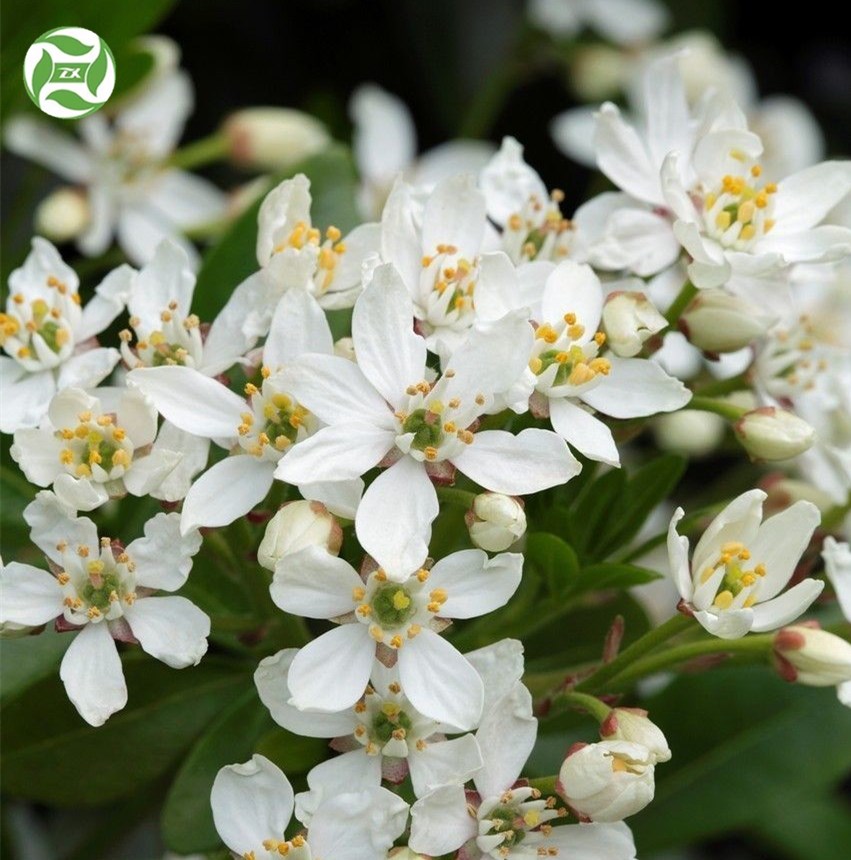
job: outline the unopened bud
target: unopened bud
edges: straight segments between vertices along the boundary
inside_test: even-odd
[[[261,565],[273,571],[277,561],[285,555],[293,553],[310,546],[321,546],[334,556],[338,554],[342,541],[342,530],[334,516],[330,514],[324,505],[314,501],[301,500],[285,504],[268,523],[263,539],[258,550],[258,560]]]
[[[640,811],[652,801],[655,789],[653,754],[641,744],[617,740],[613,740],[590,744],[576,744],[568,754],[559,772],[556,790],[581,821],[617,822]]]
[[[638,354],[646,340],[667,326],[667,321],[648,298],[641,292],[624,291],[610,294],[603,308],[602,320],[607,338],[607,344],[616,355],[623,357],[632,357]]]
[[[598,44],[577,47],[574,62],[571,67],[569,83],[583,101],[598,102],[613,96],[622,90],[629,70],[629,62],[627,54],[621,50]]]
[[[680,317],[679,327],[692,344],[702,350],[714,353],[734,352],[747,346],[766,332],[771,319],[750,303],[721,289],[706,289],[699,292]]]
[[[285,169],[326,148],[330,142],[330,137],[324,125],[309,115],[293,109],[270,107],[255,107],[238,111],[228,117],[223,126],[229,145],[231,158],[241,166],[262,170],[273,171]]]
[[[471,509],[464,515],[472,542],[480,548],[490,552],[500,552],[506,550],[526,532],[526,517],[522,501],[514,497],[487,491],[476,496]]]
[[[834,686],[851,680],[851,643],[833,634],[820,629],[803,625],[794,625],[780,630],[774,637],[774,661],[776,669],[784,680],[812,686]]]
[[[390,850],[389,854],[387,855],[390,860],[426,860],[425,856],[414,852],[408,847],[399,847]]]
[[[65,187],[53,192],[40,203],[35,212],[35,228],[37,233],[57,243],[67,242],[81,235],[90,222],[90,211],[87,196],[75,188]]]
[[[823,515],[832,508],[835,504],[831,496],[808,482],[780,475],[773,478],[769,476],[764,482],[760,482],[760,488],[764,489],[767,494],[767,498],[764,503],[764,509],[768,515],[784,510],[798,501],[804,500],[813,503]]]
[[[353,362],[356,362],[356,357],[353,339],[350,337],[342,337],[334,343],[334,355],[344,358]]]
[[[790,412],[774,407],[761,407],[745,414],[734,425],[734,430],[740,442],[753,460],[784,460],[798,456],[810,448],[814,441],[815,431],[808,423]]]
[[[654,758],[654,763],[665,762],[671,760],[671,753],[666,739],[660,728],[648,718],[646,710],[635,708],[623,708],[619,707],[611,710],[609,714],[600,726],[600,735],[603,740],[618,740],[641,744],[646,748]]]
[[[706,456],[714,451],[724,438],[726,427],[724,419],[717,415],[696,410],[684,409],[676,412],[656,416],[653,420],[652,427],[657,444],[664,450],[678,453],[697,458]]]

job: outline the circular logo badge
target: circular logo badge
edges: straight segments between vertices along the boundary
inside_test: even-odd
[[[40,110],[54,117],[65,119],[79,119],[103,107],[115,88],[116,72],[114,57],[106,42],[90,30],[79,27],[60,27],[42,34],[29,48],[24,61],[24,79],[29,96]]]

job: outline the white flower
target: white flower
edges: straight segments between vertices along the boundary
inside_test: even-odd
[[[619,455],[609,428],[591,413],[593,409],[616,418],[631,418],[679,409],[689,401],[691,394],[680,381],[671,377],[655,362],[644,359],[624,358],[603,351],[607,336],[598,330],[603,306],[603,291],[599,280],[589,266],[565,260],[555,268],[547,279],[524,379],[517,389],[523,389],[534,414],[549,415],[554,431],[590,459],[619,465]],[[503,312],[511,306],[503,306],[496,312]]]
[[[264,756],[254,755],[250,761],[221,768],[212,787],[211,802],[216,829],[224,842],[236,856],[253,860],[278,860],[283,854],[294,860],[319,860],[325,858],[336,860],[385,860],[387,852],[405,829],[408,813],[407,803],[384,788],[339,792],[321,804],[312,817],[307,837],[300,834],[288,840],[284,837],[294,809],[293,789],[283,772]]]
[[[269,521],[257,552],[258,562],[270,570],[274,570],[277,561],[285,555],[300,551],[309,545],[321,547],[333,555],[338,555],[342,541],[342,529],[337,521],[320,502],[300,500],[284,504]]]
[[[671,752],[666,739],[660,728],[649,719],[645,709],[617,707],[612,709],[600,727],[600,735],[603,740],[620,740],[639,744],[645,747],[653,757],[656,763],[669,761],[671,757]]]
[[[253,107],[237,111],[226,118],[222,130],[228,140],[231,158],[240,166],[266,171],[280,171],[293,166],[328,147],[331,139],[325,126],[312,116],[301,111],[278,107]]]
[[[822,553],[827,577],[834,589],[841,609],[847,621],[851,621],[851,547],[848,543],[835,541],[832,537],[828,536],[824,542]],[[851,682],[840,683],[837,691],[841,702],[847,706],[851,707]],[[847,520],[846,533],[851,535],[851,520]]]
[[[137,642],[148,654],[176,669],[197,664],[206,652],[211,620],[188,600],[178,596],[150,596],[157,590],[174,591],[183,585],[192,567],[192,557],[202,545],[199,532],[180,536],[178,514],[159,514],[145,524],[145,536],[130,543],[125,549],[105,536],[99,539],[95,525],[88,518],[73,518],[54,495],[42,491],[23,513],[32,530],[32,539],[47,556],[53,574],[24,564],[11,563],[2,572],[3,599],[0,620],[40,626],[56,619],[61,630],[80,630],[63,658],[59,673],[71,701],[85,720],[97,727],[126,704],[127,696],[121,662],[113,640]]]
[[[606,740],[592,744],[578,743],[571,749],[560,770],[556,790],[581,821],[617,822],[640,811],[652,801],[655,790],[654,772],[656,756],[640,743],[618,740]]]
[[[378,477],[375,483],[398,486],[399,493],[366,495],[358,508],[355,526],[359,541],[378,565],[362,577],[348,563],[312,546],[278,561],[271,589],[273,601],[283,610],[306,617],[347,621],[304,647],[293,660],[288,681],[292,694],[290,703],[301,709],[337,711],[350,707],[363,695],[376,655],[398,663],[400,683],[408,700],[423,714],[466,731],[478,721],[482,705],[482,682],[474,669],[455,648],[438,635],[448,619],[477,617],[504,605],[520,585],[523,556],[506,552],[491,559],[481,550],[459,551],[437,562],[431,569],[425,568],[430,524],[437,512],[436,502],[409,492],[417,466],[412,460],[401,460],[396,468]],[[386,528],[392,511],[393,529]]]
[[[278,461],[320,426],[316,418],[296,400],[282,384],[280,368],[304,353],[332,353],[332,337],[323,311],[306,290],[290,290],[279,301],[263,351],[263,380],[260,388],[250,383],[245,387],[247,401],[204,373],[189,366],[171,365],[134,369],[127,377],[129,385],[146,392],[166,420],[186,433],[213,440],[235,453],[212,466],[191,486],[182,509],[182,529],[227,525],[262,501],[272,484]],[[325,503],[332,511],[351,518],[363,485],[341,482],[325,489],[308,480],[299,483],[304,495]]]
[[[349,102],[349,114],[354,127],[352,144],[353,154],[362,182],[359,195],[360,208],[366,218],[378,218],[394,182],[399,174],[424,192],[430,192],[436,183],[450,176],[468,172],[476,173],[493,153],[492,144],[474,140],[453,140],[439,145],[417,157],[416,130],[408,108],[400,99],[374,84],[363,84],[354,91]]]
[[[307,290],[325,308],[352,307],[360,289],[362,267],[367,258],[379,251],[379,225],[372,223],[360,225],[344,238],[337,227],[328,227],[323,238],[319,229],[312,226],[310,182],[302,173],[282,182],[265,197],[258,218],[257,259],[261,269],[244,282],[242,286],[259,281],[267,295],[266,306],[273,308],[284,291],[291,289]]]
[[[465,519],[471,539],[475,545],[489,552],[500,552],[507,549],[526,533],[526,517],[522,500],[517,498],[497,493],[481,493],[474,498],[472,508],[465,514]]]
[[[301,820],[308,824],[311,813],[334,786],[365,787],[380,786],[382,779],[398,784],[410,773],[415,795],[420,796],[443,784],[464,783],[482,764],[477,742],[470,733],[448,741],[444,735],[457,733],[457,728],[421,714],[406,697],[396,667],[389,669],[377,661],[372,666],[370,682],[353,707],[337,713],[302,711],[290,704],[289,670],[298,650],[287,649],[261,661],[254,677],[262,701],[269,709],[275,721],[288,730],[304,736],[334,738],[332,747],[343,754],[315,767],[307,777],[310,791],[296,798]]]
[[[387,493],[387,513],[392,516],[392,498],[399,494],[435,498],[428,474],[437,472],[446,481],[454,467],[488,490],[519,496],[564,483],[580,470],[563,441],[550,431],[529,428],[516,436],[501,430],[474,432],[467,428],[492,405],[494,395],[507,390],[523,372],[533,334],[523,315],[509,315],[496,322],[474,329],[448,362],[440,379],[430,384],[426,362],[426,342],[412,330],[413,304],[392,265],[380,265],[355,306],[352,325],[357,365],[336,356],[309,356],[288,366],[281,376],[283,386],[328,426],[297,447],[282,461],[275,475],[291,483],[313,480],[330,482],[356,478],[379,463],[396,460],[383,481],[371,484],[363,499]],[[401,468],[411,477],[405,485],[393,476]]]
[[[740,638],[750,631],[764,632],[776,629],[792,622],[806,610],[823,590],[824,582],[806,578],[781,595],[821,518],[818,509],[809,502],[800,501],[762,523],[762,504],[767,495],[759,490],[751,490],[734,499],[711,523],[696,546],[691,563],[688,558],[689,540],[677,534],[676,525],[685,513],[678,507],[671,521],[668,533],[668,551],[671,574],[686,607],[709,633],[727,639]]]
[[[46,240],[37,237],[32,240],[32,250],[21,267],[13,271],[9,279],[9,295],[5,313],[0,314],[0,344],[7,355],[0,357],[0,393],[3,403],[0,431],[10,434],[21,428],[37,426],[46,413],[51,399],[57,391],[71,387],[96,387],[112,370],[120,357],[116,349],[98,347],[95,338],[118,316],[124,305],[122,298],[135,272],[128,266],[122,266],[111,272],[95,290],[95,294],[83,308],[78,290],[79,282],[75,272],[64,263],[56,249]]]
[[[39,203],[34,216],[34,227],[36,232],[51,240],[61,244],[70,241],[79,236],[89,223],[90,214],[86,196],[74,187],[63,187],[50,194]]]
[[[813,427],[791,412],[771,406],[758,408],[743,415],[733,426],[737,437],[752,459],[770,461],[790,459],[803,453],[812,446],[815,435]]]
[[[182,234],[186,230],[214,220],[224,215],[225,196],[207,180],[165,164],[176,146],[193,103],[192,84],[185,73],[174,67],[153,74],[135,97],[118,111],[111,126],[102,111],[79,121],[81,143],[44,120],[19,116],[8,122],[4,138],[7,147],[20,156],[33,159],[76,185],[87,187],[89,210],[88,227],[77,240],[80,251],[88,256],[99,256],[109,247],[114,233],[130,261],[138,265],[148,262],[160,240],[167,237],[181,245],[195,267],[199,261],[198,254]]]
[[[130,389],[99,389],[95,397],[78,388],[66,388],[51,400],[46,419],[39,428],[17,430],[10,453],[30,481],[40,487],[51,486],[61,501],[74,510],[93,510],[113,498],[129,493],[136,496],[144,496],[156,491],[181,460],[182,454],[153,444],[157,435],[157,412],[141,391]]]
[[[586,27],[593,30],[606,39],[618,45],[630,46],[651,40],[660,35],[669,22],[670,15],[666,7],[657,0],[530,0],[529,15],[532,22],[555,37],[567,39],[574,38]]]
[[[567,810],[555,808],[554,798],[545,801],[538,790],[526,785],[516,785],[521,770],[534,745],[537,733],[537,720],[533,717],[531,695],[518,679],[493,697],[484,712],[477,737],[485,764],[473,777],[476,792],[466,792],[461,784],[439,788],[413,804],[409,847],[416,852],[436,856],[462,849],[462,856],[483,856],[501,860],[508,857],[523,858],[561,854],[582,860],[605,856],[609,860],[634,860],[635,849],[630,831],[625,825],[579,825],[568,827],[551,827],[550,822],[565,815]]]

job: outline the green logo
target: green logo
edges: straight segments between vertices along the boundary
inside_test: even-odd
[[[60,27],[42,34],[29,48],[24,61],[24,79],[28,95],[40,110],[54,117],[65,119],[79,119],[101,108],[109,98],[115,86],[116,72],[114,57],[106,42],[93,32],[82,27]]]

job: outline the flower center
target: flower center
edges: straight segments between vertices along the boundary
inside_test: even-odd
[[[549,393],[558,388],[586,388],[599,381],[598,377],[608,375],[611,371],[611,362],[597,354],[607,338],[603,332],[597,332],[591,337],[587,335],[585,326],[578,322],[575,314],[571,312],[565,314],[562,320],[554,324],[544,323],[537,327],[529,367],[537,378],[536,387],[545,393]]]
[[[738,250],[746,250],[771,230],[775,222],[770,216],[773,209],[772,197],[778,188],[773,182],[760,185],[757,181],[763,171],[760,165],[754,163],[744,175],[725,175],[718,186],[704,197],[703,204],[704,216],[707,232],[724,246]],[[732,157],[744,162],[745,156],[741,153],[732,152]]]
[[[136,600],[135,585],[135,565],[125,551],[115,552],[108,537],[101,538],[99,556],[93,559],[90,547],[81,545],[72,550],[64,543],[57,546],[62,553],[63,570],[56,575],[63,592],[64,617],[69,623],[80,625],[90,622],[111,621],[121,617],[124,613],[124,607],[131,605]]]
[[[397,448],[419,460],[436,461],[449,459],[474,441],[474,433],[467,428],[485,408],[486,400],[483,395],[478,395],[469,403],[464,403],[458,398],[451,398],[445,402],[439,397],[454,373],[449,369],[441,380],[433,387],[426,381],[407,387],[406,392],[409,399],[405,409],[395,414],[398,423]]]
[[[126,329],[120,333],[122,357],[129,368],[167,365],[198,366],[201,362],[203,347],[198,317],[192,314],[184,318],[178,311],[178,302],[172,301],[166,309],[160,313],[161,328],[146,333],[141,328],[141,320],[137,317],[131,317],[130,322],[133,332]],[[130,347],[134,331],[137,339],[135,350]]]
[[[311,226],[308,222],[299,221],[286,238],[275,246],[274,253],[280,253],[290,248],[300,250],[306,247],[314,247],[318,252],[314,283],[315,292],[319,295],[325,294],[333,282],[337,268],[347,249],[346,245],[341,239],[341,231],[333,226],[328,227],[323,241],[320,230]]]
[[[728,542],[721,547],[721,553],[714,565],[706,567],[700,576],[700,582],[705,583],[720,569],[724,569],[724,574],[719,583],[713,605],[720,609],[729,609],[737,599],[740,605],[747,608],[756,603],[759,582],[766,574],[766,567],[761,562],[748,568],[744,565],[751,560],[750,550],[741,542]]]
[[[263,840],[262,845],[266,852],[272,857],[287,857],[291,860],[313,860],[311,849],[303,836],[299,835],[288,841],[273,839]],[[243,860],[260,860],[253,851],[243,854]]]
[[[134,449],[124,429],[116,425],[113,414],[102,414],[95,417],[89,411],[78,414],[79,424],[73,428],[62,428],[54,434],[66,443],[59,453],[59,459],[69,474],[82,478],[89,478],[100,483],[121,478],[132,463]]]
[[[316,430],[317,422],[310,412],[276,387],[274,379],[265,366],[262,370],[264,381],[261,389],[250,383],[244,386],[251,410],[241,414],[241,422],[237,429],[239,436],[239,443],[244,451],[256,457],[276,461],[293,444]]]
[[[79,295],[68,290],[66,285],[51,275],[47,280],[47,286],[52,290],[47,299],[40,297],[28,302],[22,293],[16,293],[8,300],[6,313],[0,313],[0,344],[6,352],[29,370],[33,371],[56,366],[74,351],[74,327],[80,318]]]
[[[537,259],[550,261],[559,260],[569,255],[574,233],[574,224],[562,215],[559,204],[564,200],[564,193],[556,188],[551,193],[549,201],[542,200],[536,195],[531,196],[520,211],[511,215],[504,226],[502,237],[503,248],[515,264]]]
[[[539,791],[530,787],[508,790],[498,797],[483,801],[478,810],[479,830],[479,848],[488,856],[501,860],[510,855],[512,849],[526,841],[528,845],[543,843],[551,833],[552,826],[547,822],[566,815],[566,809],[555,807],[555,798],[542,799]],[[543,845],[536,853],[546,856],[553,856]],[[494,837],[501,837],[499,842],[494,845]]]
[[[456,245],[438,244],[434,254],[424,256],[421,261],[420,292],[421,299],[416,315],[432,328],[448,327],[457,330],[467,329],[474,320],[474,293],[479,273],[477,258],[472,261],[458,255]]]

